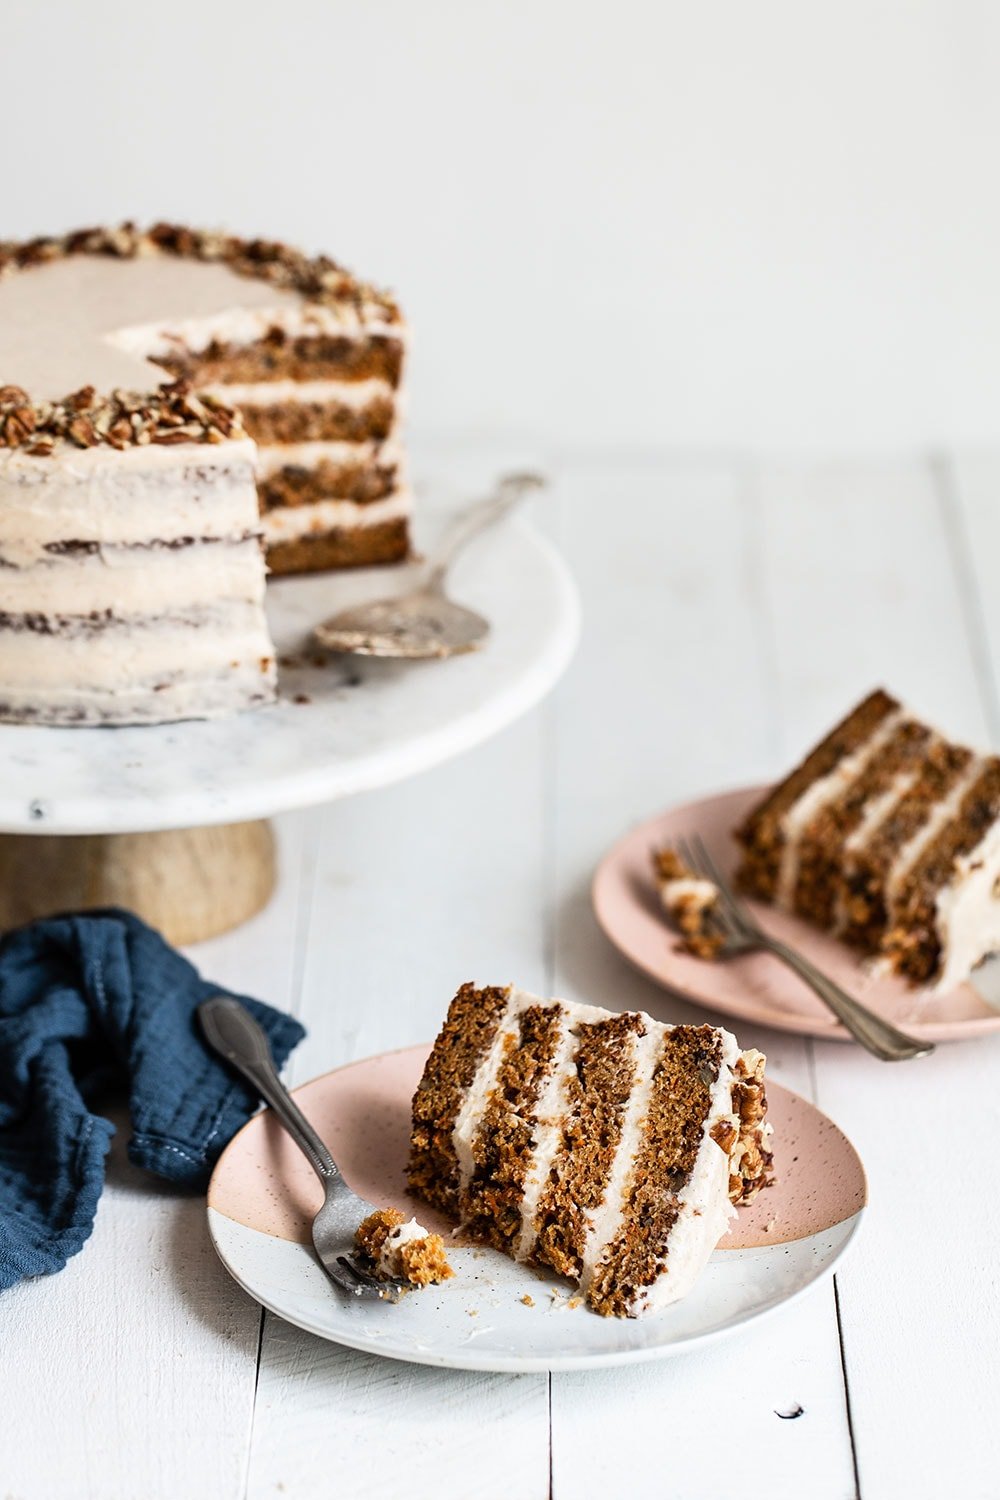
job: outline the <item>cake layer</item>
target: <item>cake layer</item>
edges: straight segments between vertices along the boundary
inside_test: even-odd
[[[395,388],[401,381],[405,345],[401,337],[376,334],[356,337],[337,334],[291,336],[275,326],[255,343],[242,344],[215,340],[198,352],[189,348],[157,354],[157,363],[177,378],[186,378],[197,386],[293,379],[305,382],[321,380],[356,381],[382,380]]]
[[[332,499],[343,499],[362,504],[385,498],[400,488],[402,457],[397,444],[316,442],[259,449],[257,466],[259,498],[263,512],[282,506],[292,507]]]
[[[399,394],[383,379],[351,381],[337,380],[302,381],[280,380],[209,387],[208,393],[239,408],[245,429],[259,444],[298,443],[325,440],[356,441],[386,439],[397,424],[401,403]]]
[[[640,1013],[620,1014],[563,1001],[547,1001],[513,988],[480,990],[466,984],[454,999],[413,1101],[413,1127],[408,1175],[411,1189],[461,1222],[465,1232],[523,1260],[544,1264],[578,1281],[590,1305],[603,1314],[632,1315],[665,1305],[688,1291],[727,1225],[734,1201],[748,1201],[767,1180],[770,1166],[760,1054],[742,1054],[731,1035],[713,1027],[668,1027]]]
[[[367,503],[333,499],[267,510],[261,519],[267,550],[268,565],[273,573],[291,573],[329,567],[367,566],[403,560],[409,555],[408,518],[413,504],[409,492],[402,490]]]

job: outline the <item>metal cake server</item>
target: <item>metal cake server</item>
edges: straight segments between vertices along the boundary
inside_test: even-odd
[[[511,511],[529,491],[544,486],[545,480],[535,473],[514,473],[501,477],[492,496],[460,514],[440,549],[430,561],[424,581],[410,593],[347,608],[317,626],[313,632],[317,643],[328,650],[344,653],[396,659],[440,659],[478,649],[490,630],[490,623],[479,614],[456,603],[447,596],[444,586],[446,574],[455,557],[472,539]]]
[[[295,1103],[280,1078],[274,1064],[266,1034],[242,1004],[231,997],[218,994],[198,1005],[198,1014],[204,1035],[214,1050],[250,1083],[266,1102],[313,1167],[324,1188],[324,1203],[312,1223],[312,1245],[324,1270],[339,1289],[354,1296],[394,1300],[407,1284],[400,1280],[376,1278],[353,1258],[355,1229],[376,1207],[360,1198],[346,1184],[326,1146]]]
[[[697,876],[714,884],[719,892],[719,900],[710,917],[723,945],[716,956],[722,960],[758,952],[770,953],[791,968],[829,1008],[849,1033],[871,1053],[884,1061],[907,1060],[934,1053],[934,1044],[911,1037],[871,1010],[840,987],[802,954],[763,930],[744,901],[739,898],[720,872],[701,838],[696,835],[689,840],[678,839],[676,845],[682,859]]]

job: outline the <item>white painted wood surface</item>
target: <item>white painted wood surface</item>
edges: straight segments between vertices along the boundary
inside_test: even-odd
[[[996,1496],[1000,1457],[995,1390],[1000,1357],[999,1212],[993,1192],[1000,1039],[940,1048],[929,1061],[887,1069],[853,1049],[744,1028],[744,1040],[766,1048],[774,1076],[815,1098],[855,1139],[870,1170],[872,1205],[865,1235],[838,1277],[790,1309],[697,1355],[616,1372],[511,1378],[410,1368],[340,1350],[264,1314],[227,1279],[210,1250],[200,1201],[165,1193],[126,1164],[122,1126],[93,1240],[61,1276],[18,1288],[0,1298],[0,1497],[21,1500],[248,1500],[458,1495],[474,1500],[594,1500],[625,1494],[662,1500],[899,1500]],[[590,919],[588,884],[597,857],[625,827],[675,800],[778,773],[866,687],[884,681],[961,735],[1000,737],[1000,600],[991,587],[1000,541],[1000,460],[982,455],[866,464],[580,459],[566,456],[544,521],[573,566],[584,596],[585,630],[579,657],[553,700],[490,744],[410,783],[280,822],[283,876],[276,902],[257,922],[196,952],[206,974],[295,1010],[310,1029],[289,1070],[295,1082],[353,1058],[431,1037],[454,986],[467,977],[519,982],[675,1019],[696,1014],[624,967]]]

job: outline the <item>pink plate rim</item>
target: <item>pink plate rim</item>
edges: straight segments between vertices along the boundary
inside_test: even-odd
[[[409,1133],[410,1103],[432,1045],[425,1043],[391,1050],[343,1064],[296,1086],[291,1093],[329,1146],[348,1183],[368,1201],[391,1205],[409,1214],[417,1213],[427,1227],[447,1234],[452,1226],[433,1210],[408,1195],[403,1170]],[[844,1131],[809,1098],[768,1077],[769,1115],[775,1125],[777,1185],[745,1209],[719,1249],[770,1248],[828,1230],[860,1213],[868,1203],[868,1182],[860,1154]],[[323,1201],[311,1168],[267,1109],[252,1117],[229,1141],[212,1171],[206,1205],[236,1223],[273,1238],[308,1244],[310,1219]],[[799,1161],[822,1159],[831,1169],[814,1181]]]
[[[637,850],[647,851],[674,833],[693,832],[718,823],[723,813],[734,827],[741,812],[768,789],[764,785],[731,789],[676,805],[636,825],[616,841],[597,866],[590,890],[596,920],[609,941],[631,964],[663,988],[686,1001],[732,1017],[790,1033],[847,1043],[853,1040],[840,1024],[808,1008],[809,998],[792,975],[780,986],[781,1006],[761,1002],[748,986],[745,999],[732,992],[736,988],[724,974],[738,973],[742,965],[770,962],[764,958],[738,959],[725,967],[673,954],[669,941],[670,927],[661,919],[655,928],[629,876],[635,873]],[[840,972],[834,976],[878,1011],[890,1013],[903,994],[913,1003],[914,992],[895,979],[871,981],[857,957],[841,943],[815,931],[799,919],[755,906],[764,926],[782,927],[782,934],[822,967],[832,954]],[[1000,1013],[989,1007],[970,984],[936,1000],[938,1012],[952,1005],[961,1013],[954,1019],[923,1020],[894,1012],[891,1017],[917,1038],[936,1042],[971,1039],[1000,1031]],[[664,936],[662,943],[652,938],[657,929]]]

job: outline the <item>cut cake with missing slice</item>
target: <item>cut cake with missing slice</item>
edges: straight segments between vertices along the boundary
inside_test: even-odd
[[[426,1065],[414,1102],[408,1179],[411,1191],[459,1222],[465,1233],[523,1262],[548,1267],[578,1283],[589,1306],[605,1315],[633,1316],[666,1306],[691,1290],[739,1204],[749,1202],[769,1179],[771,1160],[761,1053],[743,1052],[729,1032],[709,1026],[668,1026],[638,1012],[617,1013],[561,1000],[545,1000],[510,986],[478,988],[468,983],[457,994]]]

